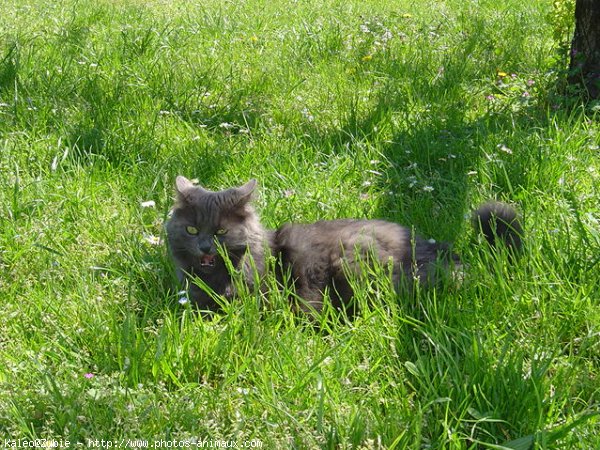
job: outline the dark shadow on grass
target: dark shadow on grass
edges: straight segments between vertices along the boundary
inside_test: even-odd
[[[382,193],[377,212],[378,217],[415,227],[419,233],[441,240],[453,240],[464,220],[465,211],[468,206],[469,186],[468,172],[479,164],[480,153],[474,140],[481,139],[481,126],[477,123],[467,123],[461,108],[441,112],[433,102],[428,111],[417,111],[415,106],[409,106],[402,93],[389,91],[384,88],[380,93],[374,107],[365,114],[348,118],[347,122],[337,131],[321,138],[325,141],[324,147],[335,153],[361,151],[356,142],[372,141],[388,163],[383,171],[378,189]],[[377,141],[378,130],[387,127],[399,130],[393,132],[391,139]],[[435,216],[441,227],[431,226],[431,216]],[[306,135],[310,138],[313,133],[309,131]]]
[[[19,45],[17,41],[13,41],[5,46],[0,57],[0,93],[6,90],[13,89],[17,77],[19,62]]]
[[[415,227],[416,231],[424,236],[452,242],[469,226],[465,218],[476,206],[471,188],[481,172],[487,172],[490,178],[484,181],[491,191],[489,198],[518,203],[520,191],[525,187],[530,187],[548,161],[539,148],[539,143],[531,138],[531,128],[546,128],[552,119],[547,113],[544,99],[521,106],[515,111],[510,109],[515,105],[509,102],[500,109],[489,108],[475,116],[471,105],[464,99],[467,94],[462,85],[460,61],[457,57],[453,62],[449,63],[438,80],[416,88],[416,92],[407,93],[393,73],[388,73],[389,82],[380,87],[373,104],[363,111],[353,105],[349,109],[359,110],[348,115],[340,128],[325,135],[315,124],[306,123],[303,137],[311,146],[320,141],[325,153],[349,153],[363,151],[360,144],[365,143],[375,147],[384,157],[387,164],[377,170],[383,173],[377,186],[380,196],[376,213],[378,217]],[[514,143],[519,157],[512,156],[510,148],[500,148],[504,138],[511,147]]]

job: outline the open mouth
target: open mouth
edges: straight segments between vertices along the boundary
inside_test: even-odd
[[[216,255],[212,255],[208,254],[203,256],[202,256],[200,260],[200,266],[203,267],[215,267]]]

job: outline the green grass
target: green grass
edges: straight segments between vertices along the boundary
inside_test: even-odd
[[[598,113],[560,97],[556,88],[562,77],[547,16],[552,2],[346,0],[333,2],[133,0],[3,1],[0,27],[0,439],[60,438],[87,444],[87,439],[206,440],[260,440],[265,448],[439,448],[462,449],[598,448],[600,391],[600,152]],[[292,314],[283,294],[272,288],[264,299],[252,293],[225,307],[227,313],[206,321],[176,300],[178,289],[164,240],[163,224],[172,202],[174,178],[179,174],[197,178],[208,188],[219,189],[257,178],[261,185],[257,203],[265,225],[343,217],[385,218],[412,225],[424,236],[453,241],[468,265],[465,282],[404,298],[391,292],[383,270],[358,289],[356,300],[366,306],[352,323],[330,317],[319,331]],[[467,213],[488,198],[510,200],[522,208],[527,236],[525,256],[513,266],[473,248]]]

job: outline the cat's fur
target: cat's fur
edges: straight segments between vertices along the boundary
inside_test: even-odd
[[[252,180],[240,187],[216,192],[209,191],[180,176],[176,180],[177,200],[167,227],[169,246],[181,280],[189,288],[191,298],[202,308],[214,309],[216,305],[212,297],[194,283],[194,278],[198,277],[217,294],[229,297],[233,296],[232,278],[217,248],[221,246],[237,270],[241,272],[247,283],[252,284],[255,272],[261,277],[266,269],[265,255],[272,254],[276,258],[279,276],[285,273],[289,274],[297,294],[303,301],[301,309],[321,311],[324,293],[328,291],[332,300],[341,305],[349,303],[353,293],[347,274],[360,275],[364,263],[375,257],[383,265],[391,264],[392,280],[397,287],[403,286],[410,290],[414,282],[430,285],[436,283],[440,270],[447,272],[451,267],[460,265],[459,258],[451,252],[449,244],[426,240],[413,233],[411,229],[395,223],[379,220],[344,219],[315,222],[311,224],[286,224],[273,232],[264,229],[250,202],[257,181]],[[520,249],[522,229],[520,220],[514,208],[504,203],[490,202],[480,207],[474,214],[474,225],[493,247],[500,241],[516,251]],[[199,232],[192,236],[185,228],[190,226]]]

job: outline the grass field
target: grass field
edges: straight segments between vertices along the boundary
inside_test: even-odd
[[[426,0],[263,1],[109,0],[2,0],[0,12],[0,440],[37,439],[69,440],[72,448],[148,441],[228,443],[265,448],[600,449],[600,228],[600,126],[594,105],[582,106],[559,95],[563,71],[548,15],[552,1]],[[423,236],[452,241],[468,266],[464,282],[405,298],[394,295],[381,272],[356,292],[364,308],[352,323],[328,317],[319,331],[291,312],[283,294],[272,288],[266,299],[252,292],[224,307],[227,313],[205,321],[188,305],[181,305],[163,231],[178,173],[216,190],[257,178],[261,187],[256,203],[266,226],[276,227],[285,222],[345,217],[383,218],[414,226]],[[524,257],[514,263],[475,250],[468,211],[491,197],[520,205],[526,231]]]

